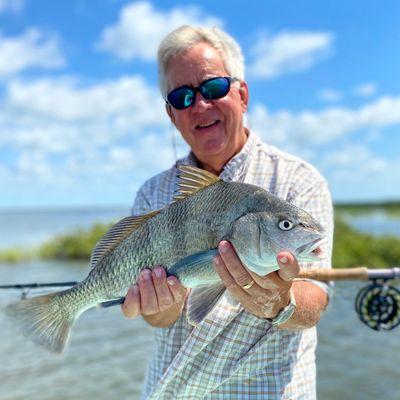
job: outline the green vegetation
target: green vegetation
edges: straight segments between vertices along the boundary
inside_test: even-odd
[[[377,268],[381,268],[393,266],[400,264],[400,238],[385,236],[375,236],[361,233],[353,229],[339,217],[335,220],[335,230],[333,260],[333,264],[335,268],[346,268],[358,266],[364,266]],[[45,243],[35,251],[25,251],[21,249],[11,249],[0,252],[0,262],[15,263],[23,261],[35,257],[46,259],[71,260],[89,260],[91,252],[97,242],[109,228],[112,224],[96,224],[88,230],[79,229],[63,235],[59,235]]]
[[[111,224],[102,224],[98,223],[86,230],[78,229],[68,234],[60,235],[57,236],[45,243],[39,248],[39,257],[46,259],[73,260],[89,260],[92,251],[96,243],[104,234],[110,228]]]
[[[388,202],[366,203],[339,203],[335,204],[335,212],[339,213],[344,213],[365,214],[373,212],[380,211],[387,213],[396,215],[400,215],[400,201],[386,201]]]
[[[29,260],[34,257],[34,251],[32,250],[27,250],[15,247],[16,248],[11,248],[3,250],[0,251],[0,263],[18,263]]]
[[[400,264],[400,238],[389,236],[375,236],[358,232],[350,227],[341,218],[336,218],[335,223],[334,248],[333,251],[333,263],[334,268],[347,268],[359,266],[364,266],[376,268],[383,268],[395,266]]]

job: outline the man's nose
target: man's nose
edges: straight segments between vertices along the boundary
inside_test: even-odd
[[[211,107],[212,107],[212,100],[211,100],[204,98],[200,92],[197,92],[196,94],[195,101],[192,107],[194,107],[194,111],[201,112],[207,110]]]

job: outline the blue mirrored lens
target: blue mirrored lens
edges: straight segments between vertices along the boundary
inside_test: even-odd
[[[174,90],[168,94],[167,99],[168,101],[171,105],[172,106],[177,109],[183,109],[188,107],[193,103],[194,99],[194,93],[193,89],[189,88],[179,88],[175,90]]]
[[[229,91],[230,87],[230,82],[228,78],[224,77],[214,78],[204,83],[200,87],[200,91],[204,98],[209,99],[217,99],[226,96]]]

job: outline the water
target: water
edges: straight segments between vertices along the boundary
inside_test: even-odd
[[[400,236],[400,216],[398,215],[388,214],[382,211],[375,211],[368,214],[359,214],[344,213],[344,218],[346,222],[356,229],[362,232],[367,233],[372,233],[378,235],[387,235]]]
[[[0,359],[0,400],[9,400],[45,400],[134,399],[138,398],[144,375],[144,368],[151,350],[151,329],[140,319],[131,321],[123,318],[119,306],[106,309],[101,308],[89,310],[80,317],[74,327],[67,351],[61,355],[53,355],[34,345],[14,330],[9,321],[0,312]],[[33,262],[26,265],[1,265],[1,281],[6,283],[10,282],[80,280],[86,275],[87,270],[84,264]],[[0,291],[0,307],[13,300],[17,299],[19,295],[18,291]]]
[[[138,399],[146,365],[152,350],[152,330],[141,319],[129,320],[124,319],[118,306],[107,309],[93,309],[83,314],[75,324],[67,352],[61,356],[49,354],[14,332],[7,319],[0,312],[0,400],[75,400]],[[388,332],[374,332],[359,321],[353,309],[354,298],[362,283],[337,283],[336,293],[327,311],[319,324],[319,343],[317,353],[318,388],[319,400],[370,400],[375,399],[400,400],[400,329]],[[22,265],[0,265],[0,283],[12,283],[81,280],[87,273],[86,263],[76,263],[35,261]],[[4,243],[8,236],[22,244],[32,243],[31,236],[36,236],[36,228],[48,237],[53,233],[63,231],[67,228],[89,224],[95,220],[94,215],[87,216],[83,213],[53,213],[44,217],[57,222],[47,229],[37,217],[38,226],[31,222],[29,232],[22,231],[16,215],[6,226],[0,217],[0,242]],[[0,291],[0,308],[19,297],[19,291]],[[127,215],[123,210],[113,210],[99,216],[100,212],[96,212],[96,218],[106,221]],[[26,214],[22,215],[24,220],[34,221],[36,217]],[[374,229],[373,223],[370,231],[377,233]]]

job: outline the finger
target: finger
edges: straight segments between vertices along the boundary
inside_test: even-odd
[[[261,316],[258,312],[260,307],[259,308],[260,301],[263,305],[266,302],[265,295],[259,293],[260,287],[258,287],[257,293],[249,293],[237,284],[237,283],[230,273],[228,269],[220,256],[214,257],[215,268],[220,277],[230,294],[240,302],[245,309],[254,314]]]
[[[288,252],[280,252],[277,257],[278,263],[280,268],[277,272],[278,276],[283,280],[287,282],[291,281],[298,276],[300,268],[298,262],[292,254]]]
[[[233,247],[230,243],[226,241],[221,241],[218,248],[219,249],[220,255],[226,267],[236,283],[242,288],[249,285],[254,281],[246,268],[244,267],[236,253]]]
[[[129,289],[124,301],[124,302],[121,307],[123,313],[125,317],[131,319],[139,315],[140,313],[140,298],[139,289],[137,285],[135,285]]]
[[[159,310],[156,292],[155,289],[152,278],[152,272],[148,269],[144,269],[141,273],[138,281],[140,293],[141,307],[141,313],[145,315],[149,315],[156,314]]]
[[[183,301],[187,296],[190,292],[190,288],[185,288],[175,276],[170,276],[167,278],[167,282],[170,290],[173,296],[174,301],[175,303],[179,303]]]
[[[221,279],[225,286],[238,300],[243,301],[248,300],[250,296],[244,289],[239,286],[231,274],[224,262],[221,256],[218,256],[213,259],[216,270]]]
[[[158,306],[160,311],[164,311],[171,307],[174,302],[174,299],[172,294],[167,283],[165,269],[162,267],[156,267],[152,272],[152,278],[154,285],[155,291],[156,293]]]

